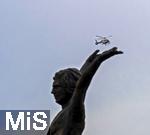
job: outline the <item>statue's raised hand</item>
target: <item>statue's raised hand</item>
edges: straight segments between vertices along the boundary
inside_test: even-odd
[[[90,65],[97,56],[97,55],[99,51],[100,50],[97,50],[93,52],[87,59],[83,65],[80,70],[81,72],[82,74],[86,68]]]
[[[95,63],[99,62],[99,64],[109,58],[115,55],[122,54],[123,52],[122,51],[118,51],[117,48],[118,47],[113,47],[113,48],[103,52],[103,53],[98,54],[99,52],[99,50],[97,50],[90,55],[87,59],[84,64],[81,68],[80,70],[82,74],[92,63],[95,64],[92,62],[97,62]]]

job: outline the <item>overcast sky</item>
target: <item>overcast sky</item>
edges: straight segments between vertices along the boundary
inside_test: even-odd
[[[101,67],[96,74],[88,90],[86,101],[86,127],[83,135],[150,135],[150,88],[149,90],[150,79],[149,75],[150,63],[149,57],[150,43],[149,37],[150,33],[150,2],[147,0],[12,0],[0,0],[0,7],[0,70],[0,109],[31,109],[50,109],[52,119],[61,108],[56,104],[52,95],[50,94],[52,82],[52,78],[55,72],[66,67],[75,67],[80,68],[86,58],[96,49],[105,50],[115,46],[124,51],[124,55],[116,56],[103,63]],[[105,47],[94,45],[94,39],[96,35],[106,36],[112,34],[111,44]]]

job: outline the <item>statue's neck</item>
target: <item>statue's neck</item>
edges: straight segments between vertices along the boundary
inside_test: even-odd
[[[69,102],[65,103],[67,104],[60,105],[62,106],[62,109],[66,108],[68,106]]]

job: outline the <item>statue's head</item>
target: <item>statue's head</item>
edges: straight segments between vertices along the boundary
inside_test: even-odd
[[[52,79],[54,80],[53,84],[53,88],[51,93],[53,94],[55,98],[57,103],[61,105],[67,104],[68,102],[71,98],[73,94],[74,90],[76,86],[76,84],[81,75],[81,74],[79,70],[74,68],[70,68],[62,70],[61,70],[55,74],[54,78]]]

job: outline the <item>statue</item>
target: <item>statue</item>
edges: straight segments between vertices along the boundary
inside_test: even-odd
[[[122,51],[118,51],[116,47],[113,48],[108,50],[109,51],[105,51],[102,53],[98,54],[99,50],[97,50],[91,55],[88,58],[81,68],[80,70],[74,68],[70,68],[62,70],[56,73],[53,79],[54,80],[53,84],[53,88],[51,93],[54,95],[56,102],[62,106],[62,109],[57,115],[54,119],[51,124],[48,132],[47,135],[82,135],[83,129],[84,131],[85,121],[85,115],[84,102],[87,90],[94,75],[101,64],[103,62],[111,57],[115,55],[121,54],[123,53]]]

